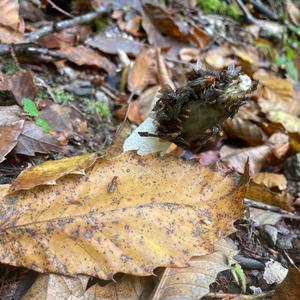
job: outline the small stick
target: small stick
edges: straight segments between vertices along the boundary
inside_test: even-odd
[[[75,17],[71,14],[65,11],[50,0],[47,0],[48,4],[49,2],[51,6],[58,11],[67,16],[71,18],[73,18]]]
[[[271,298],[274,293],[274,290],[271,291],[263,292],[259,294],[255,295],[249,295],[235,294],[217,293],[209,293],[204,297],[215,298],[219,298],[234,299],[253,300],[260,299]]]

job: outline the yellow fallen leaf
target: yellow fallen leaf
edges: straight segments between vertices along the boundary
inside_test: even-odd
[[[240,183],[238,174],[199,166],[197,162],[179,160],[170,156],[160,157],[152,155],[143,158],[133,153],[126,153],[110,159],[100,158],[87,173],[86,177],[65,177],[58,180],[55,186],[36,187],[32,190],[19,192],[3,197],[0,202],[1,227],[0,232],[0,262],[30,268],[40,272],[53,272],[67,275],[84,274],[109,279],[117,272],[139,275],[151,275],[155,267],[162,266],[173,266],[184,267],[191,256],[207,254],[212,248],[212,242],[232,232],[234,222],[243,212],[243,200],[245,189],[245,176]],[[53,164],[60,163],[54,160]]]
[[[253,179],[253,181],[257,184],[264,184],[266,187],[271,188],[277,187],[280,190],[285,190],[287,187],[287,180],[283,174],[280,174],[263,172],[261,173],[254,174]]]
[[[273,110],[267,113],[267,118],[272,122],[276,123],[280,123],[284,126],[287,131],[292,132],[297,132],[297,134],[300,130],[300,118],[299,118],[288,113],[283,111],[277,110]]]
[[[84,175],[86,169],[90,167],[96,160],[97,156],[95,153],[80,156],[76,156],[59,160],[54,163],[53,161],[48,161],[41,164],[32,168],[25,169],[12,183],[10,188],[10,192],[14,192],[20,190],[27,190],[40,185],[51,185],[56,184],[56,180],[68,174],[75,174]]]
[[[253,74],[253,78],[259,81],[259,82],[262,86],[261,91],[263,97],[273,102],[282,101],[289,101],[293,99],[293,87],[292,82],[286,79],[282,79],[273,75],[273,74],[267,72],[261,69],[258,70],[258,71]]]

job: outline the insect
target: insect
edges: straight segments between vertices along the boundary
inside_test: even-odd
[[[107,188],[107,192],[109,193],[113,193],[117,187],[119,177],[118,176],[114,176],[110,183],[109,184]]]

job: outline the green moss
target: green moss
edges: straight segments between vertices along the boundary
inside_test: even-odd
[[[58,102],[63,102],[74,101],[74,99],[75,99],[73,94],[66,92],[65,92],[62,90],[57,88],[53,88],[52,91],[53,94],[55,98]]]
[[[107,24],[107,20],[105,18],[101,17],[99,18],[95,21],[96,29],[97,33],[98,32],[103,30]]]
[[[99,101],[91,100],[86,98],[82,100],[88,111],[89,111],[94,114],[98,115],[100,117],[106,118],[110,117],[111,113],[109,107],[106,103]]]
[[[228,4],[219,0],[197,0],[198,4],[202,9],[205,13],[214,13],[228,16],[236,20],[238,20],[241,16],[242,15],[237,5],[235,4]]]
[[[16,67],[14,62],[13,59],[9,58],[5,58],[7,59],[4,59],[2,67],[3,74],[4,72],[7,75],[11,76],[15,74],[16,72]]]

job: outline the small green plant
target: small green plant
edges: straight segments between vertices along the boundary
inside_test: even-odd
[[[197,0],[198,4],[202,9],[204,12],[209,13],[214,13],[228,16],[236,20],[237,20],[242,16],[241,12],[236,4],[228,4],[220,0]]]
[[[110,117],[110,111],[109,107],[106,103],[99,101],[92,100],[86,98],[82,100],[84,101],[83,102],[87,108],[87,110],[99,116],[100,117],[106,118]]]
[[[52,91],[53,94],[57,101],[62,103],[70,101],[74,101],[74,99],[75,99],[73,94],[66,92],[65,92],[62,90],[57,88],[53,88]]]
[[[105,18],[101,17],[97,19],[95,23],[96,28],[96,32],[99,32],[103,30],[107,24],[107,20]]]
[[[23,107],[24,112],[35,119],[35,121],[36,125],[40,126],[44,131],[44,132],[49,133],[51,129],[50,128],[46,121],[37,117],[41,114],[40,113],[36,105],[31,99],[27,98],[23,98],[21,102]]]
[[[300,43],[299,39],[300,31],[300,26],[299,29],[299,33],[293,26],[292,30],[289,26],[289,32],[286,33],[283,40],[283,45],[281,53],[281,55],[277,57],[276,62],[276,64],[286,71],[287,75],[292,79],[296,81],[300,80],[299,79],[299,75],[296,67],[295,66],[294,62],[296,54],[300,51]]]
[[[238,263],[231,267],[231,272],[236,282],[241,288],[242,292],[245,293],[246,291],[246,277],[244,272],[240,264],[239,265]]]
[[[15,64],[13,60],[14,59],[9,58],[5,58],[7,59],[4,59],[2,67],[3,74],[4,72],[7,75],[11,76],[15,74],[17,69],[16,68]]]

